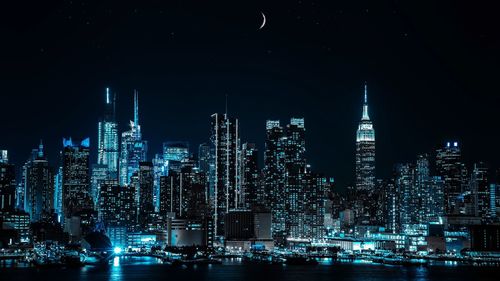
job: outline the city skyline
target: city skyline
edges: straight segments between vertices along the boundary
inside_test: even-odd
[[[5,3],[0,11],[0,89],[1,95],[0,118],[0,273],[26,279],[108,279],[234,280],[250,278],[260,280],[368,279],[383,280],[417,278],[426,281],[496,278],[500,264],[500,133],[498,126],[500,44],[498,8],[491,3],[446,1],[352,0],[227,1],[159,0],[61,0]]]
[[[130,118],[125,117],[119,118],[116,117],[116,111],[127,111],[120,107],[120,103],[115,102],[117,93],[107,86],[102,91],[99,103],[96,107],[102,110],[97,119],[100,122],[98,128],[90,135],[87,134],[62,136],[59,138],[50,137],[46,138],[39,138],[37,142],[51,143],[53,149],[52,153],[45,153],[45,157],[49,159],[52,165],[56,166],[60,164],[61,158],[57,156],[62,150],[63,145],[61,145],[66,137],[75,137],[75,139],[89,138],[90,146],[91,163],[95,163],[100,164],[99,155],[99,126],[107,120],[114,123],[113,128],[119,134],[119,140],[120,144],[123,137],[121,133],[126,132],[126,128],[130,129],[132,125],[138,117],[135,112],[136,95],[139,100],[139,92],[135,89],[133,89],[130,99],[133,101],[127,106],[133,108]],[[458,142],[462,148],[462,155],[464,146],[460,139],[461,138],[451,138],[438,141],[428,149],[424,151],[418,151],[412,157],[410,151],[405,151],[405,154],[411,155],[407,158],[387,164],[387,159],[380,161],[387,165],[385,166],[381,168],[377,157],[377,162],[376,169],[377,173],[375,179],[381,179],[389,177],[398,163],[413,162],[418,154],[432,152],[447,143],[452,142]],[[343,190],[347,187],[356,185],[355,173],[356,159],[351,154],[351,159],[347,159],[350,166],[352,163],[352,169],[345,174],[333,172],[333,174],[327,174],[330,176],[336,178],[334,179],[340,178],[340,184],[336,187]],[[179,141],[183,141],[188,142],[193,149],[189,152],[195,155],[197,154],[195,147],[209,141],[208,136],[205,140],[201,139],[199,143],[193,142],[187,138],[175,138],[173,137],[162,141],[157,147],[150,148],[151,151],[147,151],[146,159],[153,159],[155,154],[162,150],[161,146],[166,142]],[[365,107],[369,102],[367,104],[368,83],[364,80],[362,94],[362,101],[359,103],[357,112],[361,112],[358,119],[363,121],[366,118],[371,119],[366,115],[365,117]],[[19,165],[23,164],[27,157],[19,156],[19,152],[5,148],[1,148],[9,151],[9,156],[10,162]],[[320,163],[324,162],[326,157],[325,156],[311,155],[309,146],[306,153],[309,164]],[[264,137],[259,140],[251,139],[243,133],[242,139],[243,138],[245,142],[251,142],[256,144],[260,151],[263,155]],[[465,157],[465,163],[470,168],[476,161],[485,161],[474,156]],[[160,140],[150,132],[145,134],[151,138],[146,137],[143,139],[153,139]],[[494,168],[497,161],[486,161],[490,168]],[[326,169],[322,170],[317,164],[314,169],[326,173],[332,169]],[[223,106],[227,111],[228,96],[226,95],[226,101],[222,100]],[[311,133],[308,129],[307,138],[308,142],[315,142],[309,138]],[[374,106],[370,106],[370,116],[372,111],[377,111]],[[229,115],[238,118],[237,113],[234,112]],[[288,118],[299,117],[297,116],[291,115],[285,117],[284,120]],[[354,154],[356,150],[355,145],[351,145]],[[310,126],[315,127],[314,124],[310,124],[307,119],[308,128]],[[263,133],[265,133],[264,123],[261,127]],[[123,120],[127,119],[127,122],[119,122],[118,119]],[[376,120],[375,128],[378,128],[379,124]],[[142,109],[141,115],[148,110]],[[465,146],[465,155],[467,155],[467,146]],[[265,121],[266,122],[273,118],[266,118]],[[47,151],[46,146],[48,145],[44,144],[44,150]],[[377,151],[380,144],[377,141]],[[359,110],[360,105],[362,105],[363,109]],[[262,159],[258,164],[263,164]],[[378,172],[381,170],[385,171],[382,173]],[[206,136],[210,135],[207,131]],[[27,150],[27,151],[31,151],[32,148]],[[354,136],[354,140],[356,140],[356,136]],[[108,107],[113,105],[113,108]]]

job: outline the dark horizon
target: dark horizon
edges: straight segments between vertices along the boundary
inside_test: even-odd
[[[415,160],[417,154],[433,152],[449,140],[459,141],[466,163],[485,161],[492,167],[500,167],[496,110],[499,98],[496,82],[499,58],[498,20],[492,4],[466,4],[451,2],[409,4],[386,1],[379,3],[342,1],[338,3],[302,1],[282,5],[263,1],[238,3],[197,3],[191,2],[159,3],[152,1],[137,3],[95,3],[59,1],[52,4],[34,3],[29,9],[19,6],[6,7],[0,30],[6,35],[1,47],[3,104],[0,116],[6,125],[0,140],[0,149],[7,149],[12,162],[20,167],[40,139],[44,140],[52,166],[57,163],[63,137],[90,138],[94,163],[98,119],[103,113],[105,86],[118,93],[117,111],[121,135],[132,116],[133,89],[138,89],[140,96],[140,120],[145,140],[149,141],[148,158],[161,151],[161,142],[172,140],[188,140],[193,153],[199,143],[208,142],[210,127],[210,114],[224,111],[225,94],[229,95],[229,114],[240,119],[242,142],[256,142],[262,159],[266,119],[278,119],[286,125],[291,117],[305,117],[307,158],[314,170],[335,178],[340,188],[354,182],[355,133],[361,114],[364,81],[368,82],[368,100],[377,138],[377,177],[386,179],[391,173],[393,164]],[[259,31],[261,12],[266,13],[267,25]]]

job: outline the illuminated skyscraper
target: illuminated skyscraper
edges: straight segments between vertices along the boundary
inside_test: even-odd
[[[445,147],[437,150],[436,159],[436,170],[438,175],[441,176],[444,182],[444,207],[446,215],[453,214],[460,214],[460,204],[459,200],[460,196],[466,189],[465,184],[466,186],[467,171],[465,166],[461,160],[461,151],[458,142],[447,142]]]
[[[146,161],[147,147],[147,141],[142,140],[141,127],[139,124],[138,91],[134,91],[134,121],[130,121],[130,130],[122,133],[120,159],[120,166],[119,168],[120,172],[119,179],[120,185],[129,185],[132,175],[139,170],[139,162]]]
[[[305,157],[305,127],[303,118],[291,118],[290,124],[286,128],[285,135],[282,139],[282,144],[284,148],[285,188],[285,230],[287,237],[298,238],[305,238],[305,213],[307,201],[306,190],[311,176],[308,170]]]
[[[292,118],[285,130],[281,127],[279,121],[269,120],[265,123],[267,133],[263,174],[265,192],[268,197],[266,201],[270,202],[272,217],[272,227],[273,237],[278,245],[283,245],[287,238],[305,238],[308,234],[317,233],[316,222],[316,211],[311,204],[316,204],[317,193],[313,192],[318,186],[315,178],[308,169],[305,158],[305,127],[303,118]],[[311,215],[306,222],[306,212]],[[311,212],[307,212],[311,206]],[[325,209],[321,207],[320,212]],[[310,193],[308,188],[312,188]],[[308,221],[312,224],[307,225]]]
[[[242,145],[241,156],[241,189],[240,200],[241,204],[240,208],[243,208],[251,210],[256,210],[258,207],[263,205],[264,194],[260,182],[260,171],[258,167],[258,150],[254,143],[245,143]]]
[[[417,205],[418,202],[417,197],[417,190],[415,187],[415,166],[409,163],[403,164],[397,164],[396,169],[395,183],[396,189],[399,195],[400,226],[403,230],[409,226],[417,223],[418,206]]]
[[[57,168],[57,172],[54,177],[54,208],[56,215],[57,213],[60,218],[63,214],[63,212],[62,201],[63,201],[62,196],[62,186],[63,182],[62,180],[63,174],[62,167]]]
[[[67,218],[80,211],[92,209],[93,207],[93,199],[91,198],[90,173],[90,156],[89,139],[87,138],[82,141],[79,145],[74,143],[71,138],[67,139],[63,139],[62,164],[62,188],[63,210],[64,216]]]
[[[273,238],[282,240],[286,237],[285,228],[285,198],[284,194],[285,190],[284,167],[284,148],[281,140],[284,136],[284,131],[280,124],[280,120],[266,120],[266,136],[264,158],[264,167],[263,171],[264,181],[264,186],[266,198],[264,199],[265,206],[269,206],[272,214],[272,231]]]
[[[31,153],[29,157],[22,167],[21,182],[18,186],[17,189],[16,194],[17,204],[16,204],[19,209],[27,210],[29,207],[27,204],[26,197],[26,193],[28,189],[28,171],[29,169],[33,164],[38,155],[38,149],[32,149]]]
[[[158,153],[153,157],[152,161],[154,173],[153,197],[154,207],[155,207],[155,211],[158,212],[160,207],[160,190],[161,186],[160,185],[162,176],[166,176],[168,173],[168,167],[166,162],[164,161],[163,154]]]
[[[154,188],[153,190],[154,182],[154,173],[153,164],[150,162],[140,162],[139,169],[139,187],[137,191],[139,196],[139,200],[138,204],[139,210],[139,220],[144,222],[147,217],[151,215],[154,211],[154,202],[153,198]]]
[[[173,170],[179,172],[183,166],[189,159],[190,155],[189,148],[189,142],[185,141],[171,141],[163,143],[163,158],[164,162],[167,167],[168,171]]]
[[[198,167],[200,171],[205,173],[208,175],[210,168],[210,145],[206,143],[204,143],[199,145],[198,154]]]
[[[172,218],[181,218],[198,219],[206,217],[208,214],[208,204],[206,188],[206,173],[200,172],[198,168],[194,168],[190,166],[186,166],[181,169],[181,171],[170,171],[168,176],[161,177],[160,210],[160,214]]]
[[[0,211],[9,211],[14,210],[16,204],[15,200],[16,188],[15,165],[8,163],[7,150],[0,150],[0,157],[3,161],[0,161]]]
[[[211,117],[211,150],[213,154],[211,158],[214,165],[214,173],[210,175],[210,184],[214,189],[211,193],[216,235],[223,235],[224,227],[224,215],[230,210],[238,207],[238,196],[240,180],[239,169],[240,138],[239,133],[238,119],[234,118],[230,118],[225,114],[214,113]]]
[[[473,198],[474,208],[474,215],[484,218],[488,218],[491,216],[490,205],[490,188],[488,180],[488,168],[484,162],[479,162],[474,164],[471,174],[470,187]]]
[[[420,224],[427,223],[429,219],[430,209],[430,187],[429,183],[431,179],[430,175],[429,158],[428,154],[417,155],[417,159],[415,167],[414,194],[412,201],[412,205],[414,206],[414,210],[415,222]]]
[[[94,205],[97,206],[99,198],[98,198],[100,193],[99,192],[102,183],[110,179],[110,175],[109,170],[107,165],[101,164],[93,164],[91,167],[91,195],[94,201]]]
[[[26,179],[25,204],[26,208],[25,211],[29,213],[31,221],[38,221],[50,214],[53,208],[54,190],[53,179],[53,172],[44,153],[44,148],[41,141],[38,150],[37,156],[27,168],[26,173]]]
[[[368,111],[367,94],[367,86],[365,82],[364,95],[364,101],[361,121],[359,124],[356,136],[356,189],[361,190],[373,190],[375,186],[375,131],[372,122],[369,117]]]
[[[0,163],[8,163],[8,151],[6,150],[0,150]]]
[[[135,200],[135,188],[132,186],[119,186],[116,180],[106,180],[101,186],[99,200],[99,217],[104,223],[106,228],[121,226],[131,229],[136,225],[137,217],[137,206]]]
[[[109,178],[116,178],[118,173],[119,144],[118,135],[118,125],[115,117],[116,95],[110,96],[109,88],[106,88],[106,93],[105,114],[98,124],[98,159],[97,164],[102,165],[106,165],[108,169]]]

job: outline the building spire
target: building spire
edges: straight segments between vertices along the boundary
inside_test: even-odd
[[[365,80],[364,91],[364,101],[362,115],[362,120],[370,120],[368,113],[367,93],[367,84]]]
[[[226,92],[225,97],[225,115],[227,119],[228,111],[228,95]]]
[[[41,158],[45,155],[44,154],[43,149],[44,151],[43,141],[44,140],[40,139],[40,143],[38,149],[38,157]]]
[[[367,104],[367,83],[365,80],[364,91],[364,104]]]
[[[138,92],[135,88],[134,90],[134,124],[135,126],[139,126],[139,113],[138,96]]]
[[[113,121],[117,122],[116,121],[116,95],[117,95],[115,91],[113,94]]]

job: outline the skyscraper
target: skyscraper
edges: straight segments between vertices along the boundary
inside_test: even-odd
[[[210,168],[210,145],[206,143],[203,143],[199,145],[198,152],[198,167],[200,171],[205,173],[208,175]]]
[[[211,158],[214,166],[214,172],[210,176],[210,185],[214,188],[211,192],[215,229],[215,235],[223,235],[224,227],[224,215],[230,210],[238,206],[238,197],[240,180],[239,169],[240,138],[239,133],[238,119],[234,118],[230,118],[227,114],[222,114],[216,113],[211,116],[211,150],[213,154]]]
[[[62,192],[63,186],[62,188],[63,182],[62,180],[63,176],[63,172],[62,167],[57,168],[57,172],[54,177],[54,206],[55,213],[58,214],[59,217],[63,216],[63,205],[62,200],[63,202]]]
[[[63,209],[64,217],[68,218],[80,211],[94,208],[93,207],[93,199],[91,198],[90,181],[90,146],[88,137],[79,144],[75,144],[70,137],[69,139],[63,139],[62,164],[62,189]]]
[[[5,163],[6,165],[9,161],[8,160],[8,151],[6,150],[0,150],[0,163]]]
[[[306,193],[308,183],[311,179],[307,167],[305,156],[305,127],[303,118],[292,118],[286,128],[285,135],[282,139],[282,144],[284,148],[284,165],[285,193],[283,194],[285,197],[285,231],[287,237],[296,238],[305,238],[305,211],[307,202]]]
[[[109,170],[107,165],[103,164],[93,164],[91,167],[91,195],[94,201],[94,205],[97,206],[99,198],[98,198],[100,193],[99,191],[102,184],[104,182],[110,179],[110,175]]]
[[[189,147],[189,142],[185,141],[171,141],[163,143],[163,159],[165,164],[168,168],[167,174],[169,170],[173,170],[179,172],[184,164],[188,160],[190,156]]]
[[[131,229],[135,226],[137,219],[137,206],[135,200],[135,188],[132,186],[119,186],[116,180],[107,180],[101,185],[99,200],[99,216],[104,223],[106,228],[119,226]]]
[[[460,206],[459,197],[465,190],[467,171],[465,166],[462,162],[460,148],[457,141],[454,142],[447,142],[445,146],[437,150],[436,157],[436,170],[438,175],[441,176],[444,182],[444,205],[446,215],[453,214],[460,214]]]
[[[54,207],[53,202],[54,197],[53,171],[49,164],[44,151],[44,147],[41,141],[38,150],[37,156],[27,168],[26,173],[26,186],[25,197],[26,207],[25,211],[29,213],[31,221],[38,221],[50,215],[51,211]]]
[[[427,199],[428,207],[428,222],[440,222],[442,217],[445,215],[444,204],[445,200],[444,195],[444,182],[440,176],[431,176],[427,182],[425,189],[429,190],[428,191],[428,201]]]
[[[206,173],[200,172],[198,168],[194,168],[190,166],[186,166],[181,169],[181,171],[170,171],[169,175],[161,177],[160,210],[160,214],[172,218],[179,218],[200,219],[206,217],[208,214],[208,204],[206,186]]]
[[[7,150],[1,150],[0,157],[1,158],[0,165],[0,211],[9,211],[14,210],[16,203],[15,197],[16,195],[16,185],[15,166],[8,163],[8,157]]]
[[[168,173],[168,166],[166,162],[164,161],[164,157],[162,153],[158,153],[153,157],[152,161],[154,173],[153,197],[155,211],[158,212],[160,207],[160,200],[161,184],[160,186],[162,176],[166,176]]]
[[[357,130],[356,139],[356,188],[359,190],[373,190],[375,186],[375,131],[372,122],[369,117],[368,111],[367,94],[367,86],[365,82],[364,95],[364,102],[363,106],[362,117]]]
[[[19,209],[27,210],[29,209],[28,202],[26,199],[26,193],[28,189],[28,172],[33,163],[38,156],[38,149],[32,149],[30,155],[22,167],[21,182],[18,186],[16,193],[17,200],[17,204],[16,204]]]
[[[309,222],[315,223],[316,208],[308,203],[316,204],[316,193],[308,192],[309,187],[316,191],[318,186],[315,178],[310,172],[306,163],[305,154],[305,127],[303,118],[291,118],[290,122],[287,126],[285,130],[281,127],[279,121],[269,120],[266,123],[267,138],[266,139],[265,157],[264,161],[265,165],[263,173],[264,177],[264,186],[271,208],[273,237],[277,244],[284,245],[287,238],[304,238],[308,233],[312,233],[312,225],[307,225],[306,216],[306,211],[309,207],[313,207],[310,213]],[[319,211],[325,210],[322,206]]]
[[[403,229],[407,228],[409,225],[416,224],[417,222],[418,206],[417,191],[415,187],[415,169],[413,165],[409,163],[399,164],[396,167],[395,185],[399,195],[400,227]]]
[[[415,167],[414,194],[412,199],[415,210],[415,222],[420,224],[427,223],[429,219],[430,211],[430,195],[429,182],[431,178],[430,175],[429,157],[427,154],[417,155],[417,159]]]
[[[242,145],[241,156],[241,191],[240,198],[239,202],[241,202],[240,207],[251,210],[255,210],[258,207],[262,206],[264,197],[263,191],[260,182],[260,171],[258,167],[258,150],[254,143],[245,143]]]
[[[285,183],[284,174],[285,170],[284,165],[284,148],[281,140],[284,136],[284,131],[280,124],[280,120],[266,120],[266,136],[264,158],[264,166],[263,170],[264,182],[263,180],[266,198],[264,200],[265,206],[270,206],[272,217],[272,231],[273,238],[282,240],[286,237],[285,228],[285,198],[284,194],[285,190]]]
[[[324,222],[326,207],[326,194],[331,188],[333,179],[328,179],[322,175],[313,173],[310,171],[310,167],[307,166],[306,179],[307,177],[307,185],[304,192],[305,196],[305,226],[304,237],[315,239],[323,239],[325,232],[325,227]]]
[[[134,121],[130,121],[130,130],[122,133],[120,159],[120,166],[119,168],[120,172],[119,179],[120,185],[129,185],[132,175],[139,170],[139,162],[146,161],[147,149],[147,142],[142,139],[141,127],[139,122],[138,91],[134,91]]]
[[[139,222],[142,223],[146,222],[148,217],[154,212],[153,190],[154,180],[154,175],[153,164],[150,162],[140,162],[138,174],[139,176],[139,187],[137,190],[139,196],[139,200],[138,204],[139,210],[138,214],[139,216]]]
[[[484,218],[488,218],[491,216],[490,205],[490,189],[488,179],[488,168],[485,163],[481,162],[477,162],[479,163],[474,163],[473,168],[471,173],[470,186],[471,191],[473,199],[474,208],[474,215]]]
[[[116,94],[114,94],[112,98],[110,95],[109,88],[106,88],[106,93],[105,112],[103,117],[98,123],[98,159],[97,164],[102,165],[106,165],[109,173],[108,178],[116,178],[118,174],[119,143],[118,136],[118,125],[115,118]]]

